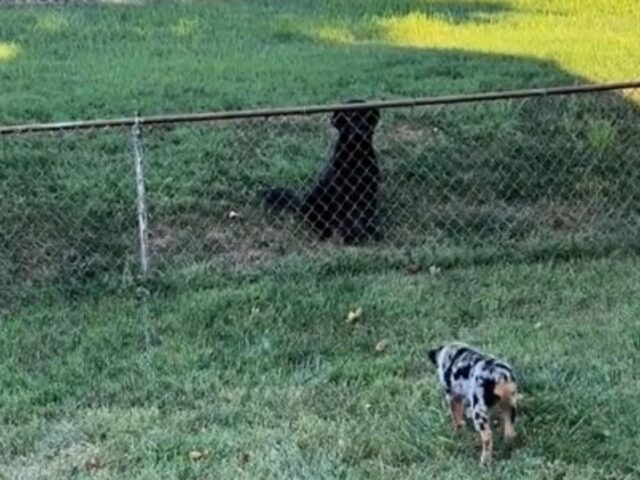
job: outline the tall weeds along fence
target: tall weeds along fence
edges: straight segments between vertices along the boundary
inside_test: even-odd
[[[49,288],[65,292],[135,283],[141,279],[209,268],[272,268],[287,262],[327,259],[337,255],[406,255],[408,259],[457,249],[464,253],[489,248],[497,250],[585,244],[636,249],[640,241],[640,81],[621,84],[577,87],[287,109],[0,127],[0,305],[5,309]]]

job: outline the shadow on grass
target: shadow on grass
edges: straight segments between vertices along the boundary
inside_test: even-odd
[[[391,2],[380,0],[356,0],[346,3],[339,0],[324,1],[322,12],[318,10],[318,2],[307,0],[296,3],[296,8],[291,10],[287,13],[298,15],[300,20],[329,11],[332,17],[350,21],[362,19],[365,11],[367,17],[400,16],[412,13],[422,14],[455,24],[470,23],[478,23],[491,21],[500,16],[515,11],[514,6],[505,1],[495,0],[480,0],[471,2],[463,0],[437,1],[429,0],[402,0]],[[245,2],[247,6],[260,9],[260,5],[253,2]]]

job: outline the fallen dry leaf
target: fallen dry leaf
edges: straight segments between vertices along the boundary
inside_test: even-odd
[[[416,264],[409,264],[406,269],[408,273],[412,274],[416,274],[419,273],[420,269],[420,265]]]
[[[195,449],[191,451],[190,451],[188,455],[189,459],[193,461],[198,461],[202,460],[208,456],[209,455],[209,451],[205,449],[204,450],[200,449]]]
[[[375,351],[378,353],[382,353],[388,350],[390,343],[388,339],[382,339],[377,343],[375,347]]]
[[[250,457],[249,453],[243,451],[238,453],[236,456],[237,463],[242,466],[243,465],[244,465],[250,461]]]
[[[101,469],[105,466],[100,459],[95,456],[91,456],[85,463],[85,466],[86,470],[91,471],[95,471]]]
[[[441,268],[434,265],[431,265],[429,268],[429,272],[431,275],[435,275],[441,272]]]
[[[354,323],[362,317],[363,312],[362,308],[358,308],[354,311],[350,311],[347,316],[345,322],[349,324]]]

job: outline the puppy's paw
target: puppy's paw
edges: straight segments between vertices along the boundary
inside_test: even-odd
[[[489,467],[491,465],[492,461],[491,455],[483,453],[481,456],[480,461],[481,465],[485,467]]]
[[[516,433],[512,426],[507,425],[504,429],[503,435],[505,440],[510,442],[514,440],[516,436]]]

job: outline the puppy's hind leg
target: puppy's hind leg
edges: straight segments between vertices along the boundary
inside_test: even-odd
[[[480,460],[483,465],[489,465],[492,459],[493,445],[493,437],[489,420],[488,410],[480,409],[475,409],[473,412],[473,421],[475,429],[479,432],[482,445],[482,451]]]
[[[464,406],[462,398],[458,396],[452,396],[448,398],[452,418],[452,422],[455,429],[458,429],[464,427]]]

